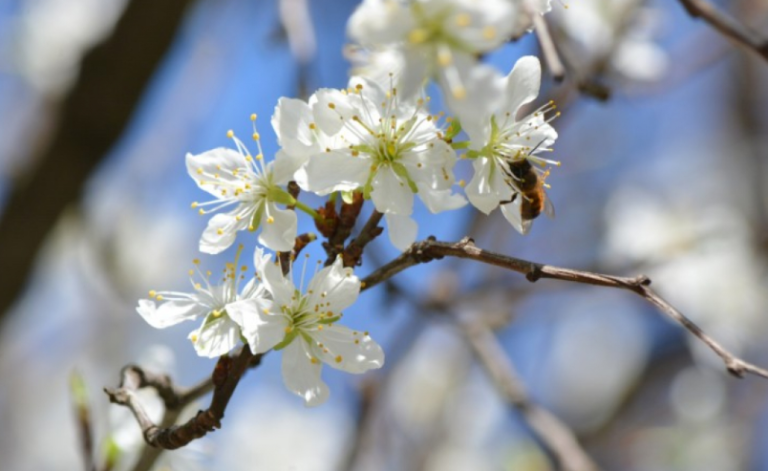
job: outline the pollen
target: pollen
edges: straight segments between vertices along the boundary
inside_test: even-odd
[[[267,223],[269,224],[273,224],[274,222],[274,217],[270,216],[267,219]]]
[[[250,115],[250,119],[251,121],[255,121],[257,118],[257,114],[254,113]]]
[[[230,139],[234,137],[234,132],[232,130],[228,130],[226,134],[227,138],[231,138]]]
[[[158,301],[162,301],[164,299],[162,295],[159,294],[154,298]]]
[[[331,103],[328,104],[328,106],[330,109],[334,109],[336,108],[335,104],[331,102]]]
[[[258,132],[254,132],[252,135],[253,140],[255,141],[259,141],[260,139],[260,134]]]
[[[219,235],[223,235],[224,233],[223,229],[219,228],[218,230],[217,228],[217,234]]]
[[[356,345],[359,345],[360,343],[359,339],[355,339],[354,342]]]
[[[471,22],[471,17],[470,15],[466,13],[462,13],[462,14],[457,15],[455,19],[456,25],[459,27],[468,27]]]
[[[201,263],[199,259],[195,258],[196,259],[193,259],[192,263],[195,265],[199,265]]]
[[[488,26],[484,27],[482,33],[483,37],[487,40],[491,40],[495,38],[496,36],[496,30],[493,26]]]
[[[319,360],[317,358],[313,357],[311,357],[311,360],[310,360],[312,364],[318,364],[319,362]]]
[[[191,268],[188,272],[189,276],[193,276],[194,274],[194,270],[192,269]]]
[[[203,170],[202,168],[197,168],[196,173],[200,175],[202,175],[204,171]]]
[[[458,185],[463,188],[465,187],[466,183],[464,179],[460,180],[459,179]]]
[[[408,35],[408,41],[413,44],[418,44],[422,43],[427,40],[428,34],[425,30],[420,28],[416,28],[411,31]]]
[[[452,93],[455,99],[464,99],[466,96],[466,89],[460,86],[458,86],[452,90]]]
[[[287,326],[284,330],[285,333],[288,334],[292,332],[293,330],[293,326]]]
[[[218,318],[222,316],[223,312],[222,310],[213,310],[212,313],[213,317]]]
[[[315,123],[309,123],[309,127],[311,130],[315,130],[317,128]]]
[[[341,355],[339,355],[335,357],[335,362],[337,363],[341,363],[343,359]]]
[[[194,334],[190,336],[190,340],[192,343],[196,343],[198,340],[198,336],[195,334]]]
[[[150,290],[149,293],[149,295],[151,298],[155,298],[157,296],[157,292],[154,290]]]
[[[192,202],[191,204],[191,208],[193,209],[197,208],[199,203],[197,202]]]
[[[443,49],[439,51],[437,59],[438,59],[438,64],[443,67],[446,67],[450,65],[453,61],[453,59],[451,53],[447,50]]]

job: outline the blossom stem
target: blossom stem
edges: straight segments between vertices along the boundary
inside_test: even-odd
[[[450,145],[454,150],[461,149],[465,149],[469,147],[470,141],[462,141],[460,142],[454,142],[450,143]]]
[[[295,207],[306,213],[312,217],[317,220],[322,222],[326,220],[316,211],[304,203],[296,199],[295,203]]]

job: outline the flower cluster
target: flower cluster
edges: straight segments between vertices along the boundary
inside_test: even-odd
[[[559,163],[541,156],[550,151],[558,135],[550,123],[557,114],[551,101],[525,116],[520,111],[540,94],[541,66],[535,57],[522,57],[505,78],[478,57],[532,28],[535,16],[549,11],[549,1],[493,0],[364,0],[349,20],[348,31],[359,53],[356,71],[345,88],[317,90],[306,100],[284,97],[278,101],[271,122],[281,148],[272,158],[264,155],[255,115],[251,115],[256,152],[252,153],[230,130],[227,135],[235,145],[186,156],[187,172],[212,199],[191,204],[202,215],[213,213],[199,241],[200,252],[217,255],[233,245],[241,231],[256,232],[259,241],[254,253],[255,277],[247,265],[239,265],[242,244],[217,285],[195,259],[191,292],[150,291],[150,299],[139,300],[137,311],[151,325],[160,329],[188,320],[200,321],[189,337],[198,355],[213,357],[227,354],[242,341],[254,354],[281,351],[284,385],[312,407],[326,400],[330,391],[321,378],[322,363],[355,374],[383,366],[384,352],[368,333],[341,326],[342,312],[354,303],[362,286],[352,267],[361,259],[340,256],[364,201],[371,202],[374,223],[384,218],[391,244],[404,251],[418,238],[418,226],[412,215],[416,198],[433,214],[472,205],[487,214],[498,207],[514,228],[526,234],[538,213],[553,213],[545,192],[548,167]],[[299,211],[311,216],[322,234],[335,242],[323,244],[330,257],[304,289],[305,262],[298,289],[294,283],[293,258],[313,236],[297,236]],[[423,87],[428,79],[436,80],[455,119],[433,112]],[[462,160],[472,160],[474,173],[468,185],[455,179],[455,166]],[[318,211],[297,199],[301,190],[329,198]],[[338,203],[352,220],[347,231],[335,231]],[[376,237],[381,230],[374,226],[366,237]],[[264,248],[280,253],[274,259]],[[460,141],[462,129],[469,139]]]

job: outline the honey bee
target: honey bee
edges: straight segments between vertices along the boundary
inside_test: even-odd
[[[509,201],[500,201],[500,204],[510,204],[516,206],[513,210],[516,214],[518,210],[520,222],[515,228],[522,234],[527,234],[530,230],[533,220],[539,216],[542,212],[550,218],[554,218],[554,207],[545,192],[545,181],[549,173],[549,169],[540,175],[526,157],[509,163],[507,168],[502,168],[506,175],[511,179],[510,184],[516,190]],[[531,153],[537,149],[534,148]]]

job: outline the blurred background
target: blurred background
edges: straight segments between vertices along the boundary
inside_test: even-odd
[[[195,355],[186,338],[192,324],[155,331],[134,310],[149,289],[185,289],[192,258],[215,270],[235,253],[201,257],[196,244],[207,220],[188,207],[202,195],[186,173],[183,155],[229,145],[225,132],[250,133],[250,113],[256,113],[266,155],[278,150],[269,119],[280,96],[304,97],[319,87],[343,87],[347,79],[345,23],[357,2],[303,0],[0,0],[0,425],[0,470],[83,469],[69,378],[75,370],[84,378],[93,420],[98,463],[117,451],[117,469],[131,470],[143,439],[128,410],[110,405],[101,388],[118,384],[120,367],[131,362],[170,374],[179,385],[193,385],[210,374],[215,362]],[[443,260],[410,270],[363,295],[345,317],[353,328],[366,329],[386,348],[386,367],[360,377],[323,369],[333,394],[327,404],[311,410],[283,388],[278,355],[267,355],[262,366],[246,375],[235,393],[220,430],[180,450],[163,453],[156,470],[558,470],[551,453],[478,363],[477,335],[507,357],[530,401],[548,410],[570,427],[591,457],[605,470],[674,471],[768,470],[768,382],[751,377],[740,381],[728,376],[718,358],[632,293],[545,280],[532,285],[520,275],[463,261]],[[677,2],[622,0],[574,0],[567,5],[556,2],[546,19],[567,71],[566,81],[557,84],[545,71],[540,102],[554,98],[564,114],[553,123],[560,134],[553,157],[563,163],[548,180],[557,218],[537,220],[529,236],[519,236],[497,212],[487,218],[471,208],[434,216],[417,204],[420,237],[454,241],[470,234],[480,247],[543,263],[626,276],[648,274],[661,294],[728,348],[759,365],[768,365],[768,186],[768,65],[761,57],[730,43],[703,22],[693,20]],[[768,4],[762,0],[715,3],[768,37]],[[540,54],[533,33],[485,58],[505,74],[522,54]],[[362,277],[398,254],[383,235],[371,245],[358,272]],[[141,392],[153,415],[160,414],[158,396]],[[470,165],[459,161],[458,177],[470,179]],[[307,250],[315,260],[324,256],[317,242]],[[256,241],[246,233],[240,239],[250,253]],[[317,206],[321,200],[304,194],[302,200]]]

